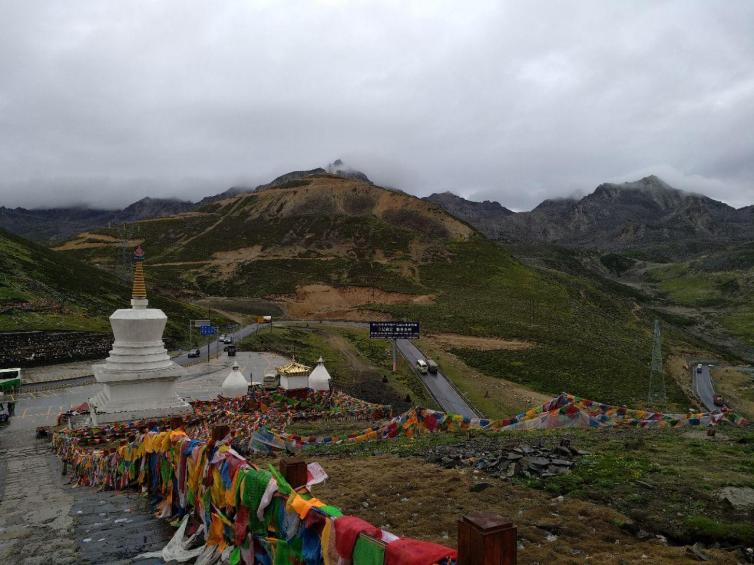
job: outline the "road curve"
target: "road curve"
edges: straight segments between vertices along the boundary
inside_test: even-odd
[[[457,389],[451,384],[448,378],[439,371],[436,374],[418,375],[419,377],[443,410],[449,413],[457,414],[471,418],[479,417],[479,415],[461,395]],[[400,339],[396,341],[397,349],[409,363],[413,369],[418,359],[426,359],[426,357],[410,340]]]

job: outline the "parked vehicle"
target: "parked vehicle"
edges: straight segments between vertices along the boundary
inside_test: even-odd
[[[201,356],[201,352],[199,348],[196,348],[189,351],[187,356],[189,357],[187,358],[197,358]]]
[[[428,366],[427,362],[423,359],[418,359],[416,363],[416,367],[419,373],[422,374],[427,374],[428,372]]]
[[[428,372],[431,374],[437,374],[439,369],[439,368],[436,362],[431,359],[428,359],[427,362]]]
[[[15,401],[14,396],[0,391],[0,423],[7,423],[14,414],[15,410]]]
[[[0,391],[5,391],[9,392],[18,391],[21,385],[21,368],[11,368],[7,369],[0,369]]]

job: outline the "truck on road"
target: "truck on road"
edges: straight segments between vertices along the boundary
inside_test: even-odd
[[[416,362],[416,367],[419,373],[425,376],[428,372],[428,366],[427,362],[423,359],[418,359]]]
[[[433,375],[438,373],[439,368],[437,363],[433,360],[431,359],[427,359],[427,364],[428,372]]]

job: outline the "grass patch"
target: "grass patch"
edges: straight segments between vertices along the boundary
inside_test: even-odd
[[[754,486],[750,465],[754,462],[754,430],[725,426],[714,440],[704,439],[704,430],[618,429],[587,430],[577,429],[562,429],[511,432],[492,434],[481,432],[450,434],[425,434],[412,439],[344,445],[312,450],[312,454],[330,454],[341,457],[364,457],[389,454],[401,457],[424,456],[435,445],[463,443],[480,435],[507,448],[520,444],[554,446],[563,438],[568,438],[573,446],[591,453],[578,459],[571,473],[545,479],[515,479],[514,484],[548,492],[550,500],[556,495],[564,495],[566,507],[578,499],[614,508],[629,519],[621,527],[645,530],[664,535],[676,543],[689,544],[698,541],[731,545],[754,543],[754,510],[736,510],[718,499],[717,492],[725,486]],[[476,480],[487,479],[482,472]]]

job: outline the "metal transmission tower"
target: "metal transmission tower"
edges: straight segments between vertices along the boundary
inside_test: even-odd
[[[665,404],[667,400],[664,379],[662,349],[662,340],[660,322],[657,318],[655,321],[650,373],[650,378],[648,400],[649,406],[657,406]]]

